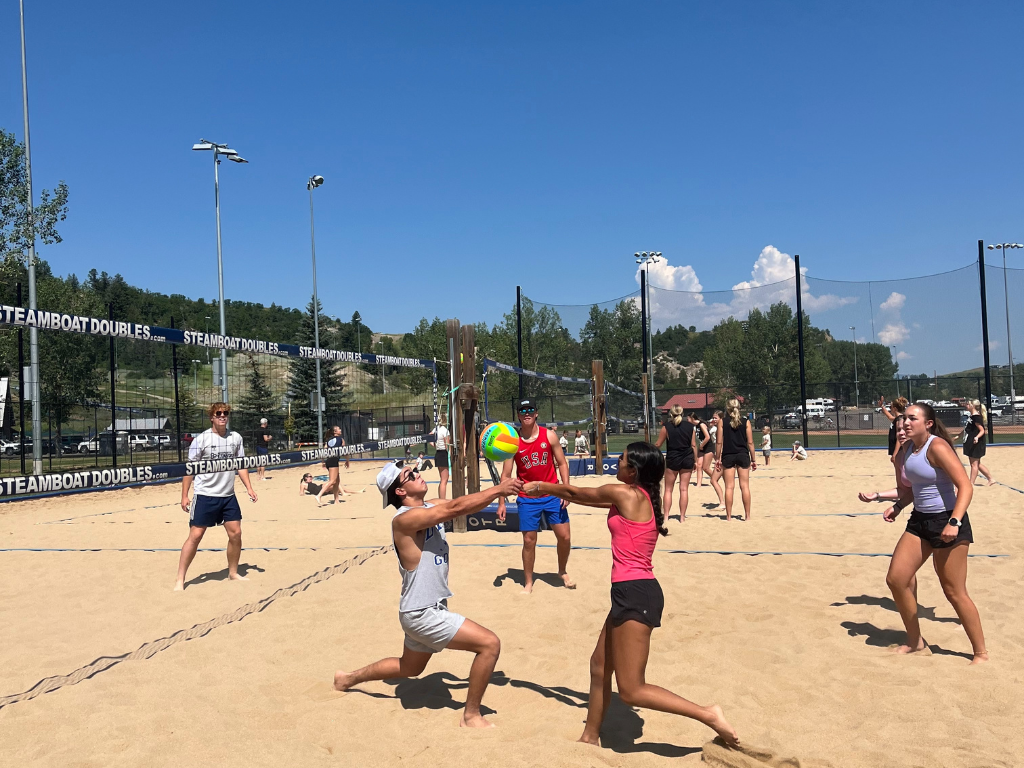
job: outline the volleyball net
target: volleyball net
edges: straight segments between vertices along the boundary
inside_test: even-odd
[[[517,403],[521,396],[533,399],[537,405],[539,424],[553,429],[576,426],[582,427],[593,422],[593,381],[588,378],[533,371],[485,358],[483,365],[484,418],[486,422],[506,420],[518,424]]]

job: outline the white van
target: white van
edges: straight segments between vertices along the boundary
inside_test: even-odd
[[[825,418],[826,409],[824,405],[808,404],[806,411],[808,418]],[[799,406],[796,411],[801,412],[803,411]]]

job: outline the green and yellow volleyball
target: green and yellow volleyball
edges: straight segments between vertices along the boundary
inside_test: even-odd
[[[494,462],[502,462],[511,458],[515,455],[519,447],[519,437],[517,432],[510,424],[503,422],[495,422],[485,428],[480,439],[480,447],[485,457]]]

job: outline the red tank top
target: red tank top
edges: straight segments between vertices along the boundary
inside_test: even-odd
[[[520,439],[520,446],[514,458],[518,476],[524,483],[537,482],[557,483],[558,479],[547,428],[539,428],[537,436],[530,442]],[[523,494],[519,494],[523,498],[528,498]]]

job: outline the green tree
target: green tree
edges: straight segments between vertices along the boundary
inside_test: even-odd
[[[274,413],[278,407],[278,399],[268,384],[262,372],[256,355],[250,353],[247,357],[246,365],[249,369],[247,377],[247,390],[243,396],[240,403],[242,410],[262,416]]]
[[[26,253],[36,238],[48,245],[61,242],[57,227],[58,222],[65,221],[67,213],[68,187],[62,180],[53,193],[45,189],[39,192],[39,200],[35,203],[31,220],[28,209],[28,189],[24,145],[16,140],[15,135],[0,128],[0,258],[10,251]]]

